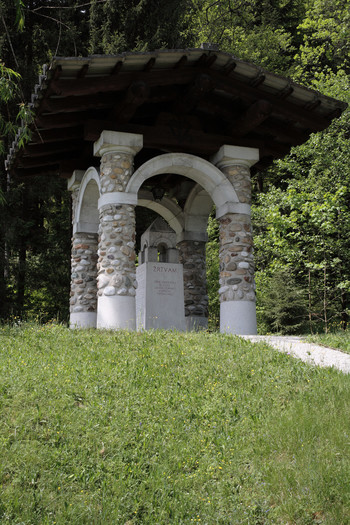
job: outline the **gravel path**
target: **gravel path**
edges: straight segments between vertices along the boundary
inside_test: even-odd
[[[311,364],[326,367],[334,367],[346,373],[350,373],[350,355],[337,350],[332,349],[306,342],[302,337],[286,336],[248,336],[240,336],[253,342],[258,342],[265,341],[273,347],[280,351],[291,354],[291,355]]]

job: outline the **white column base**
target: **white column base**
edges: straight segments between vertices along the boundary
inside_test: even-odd
[[[185,319],[186,327],[186,331],[194,331],[207,330],[208,328],[208,318],[206,317],[200,316],[196,316],[192,315],[194,316],[186,316]]]
[[[96,328],[96,322],[97,316],[96,312],[80,312],[76,313],[71,313],[70,316],[70,328],[74,329],[87,328]]]
[[[228,333],[238,335],[257,335],[256,306],[255,301],[244,301],[238,300],[236,301],[225,301],[220,304],[220,333]]]
[[[117,329],[136,330],[136,310],[135,297],[131,296],[103,296],[98,297],[97,314],[97,328],[112,329]]]

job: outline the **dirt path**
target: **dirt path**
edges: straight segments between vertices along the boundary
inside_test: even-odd
[[[326,367],[333,367],[338,369],[345,373],[350,373],[350,354],[347,354],[340,351],[328,348],[307,342],[302,337],[286,336],[241,336],[247,339],[256,342],[265,341],[273,347],[280,351],[291,354],[291,355],[311,364]]]

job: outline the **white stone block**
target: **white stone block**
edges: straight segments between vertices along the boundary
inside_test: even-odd
[[[147,262],[137,267],[136,273],[138,285],[136,297],[137,326],[138,330],[154,328],[155,329],[173,329],[182,331],[185,330],[184,299],[183,272],[183,268],[181,264],[162,263],[154,262]]]
[[[135,330],[136,324],[135,297],[125,296],[116,296],[118,295],[109,297],[107,296],[102,296],[98,298],[97,317],[97,328],[114,329],[122,329]]]
[[[223,145],[216,154],[212,157],[211,162],[215,165],[237,165],[241,164],[245,165],[249,167],[254,165],[259,159],[259,149],[239,146]]]
[[[76,329],[85,328],[96,328],[96,320],[97,316],[96,312],[82,312],[78,313],[71,313],[70,316],[70,328]]]
[[[255,301],[247,301],[239,300],[237,301],[225,301],[220,304],[220,332],[238,335],[257,335],[256,306]]]
[[[99,139],[94,143],[94,156],[101,156],[106,153],[111,152],[124,152],[135,154],[142,149],[143,145],[143,136],[139,134],[134,134],[122,132],[118,132],[107,130],[103,130],[101,134]]]

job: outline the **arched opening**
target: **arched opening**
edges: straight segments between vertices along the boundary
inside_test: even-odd
[[[98,241],[97,234],[99,226],[98,200],[100,195],[99,184],[99,176],[95,168],[89,168],[82,179],[79,193],[77,197],[76,210],[73,225],[72,250],[70,316],[70,323],[72,327],[81,328],[96,327],[97,309],[97,257]]]
[[[83,177],[81,185],[78,199],[75,223],[73,226],[78,231],[82,231],[92,233],[97,233],[99,223],[98,200],[100,196],[99,181],[99,175],[95,168],[89,168]]]
[[[207,223],[215,201],[219,206],[223,206],[228,200],[237,199],[236,194],[221,172],[208,162],[190,155],[165,154],[149,160],[142,165],[134,174],[128,184],[128,190],[133,193],[138,191],[138,203],[160,214],[177,233],[177,246],[179,254],[179,260],[183,267],[184,283],[184,304],[187,330],[202,327],[207,327],[208,317],[208,298],[206,282],[206,257]],[[157,245],[157,261],[167,263],[165,246]],[[155,193],[154,189],[163,190]],[[141,263],[145,262],[140,258]],[[162,194],[161,198],[157,197]]]
[[[157,257],[158,261],[164,263],[168,262],[167,251],[167,247],[165,243],[160,243],[157,247]]]

